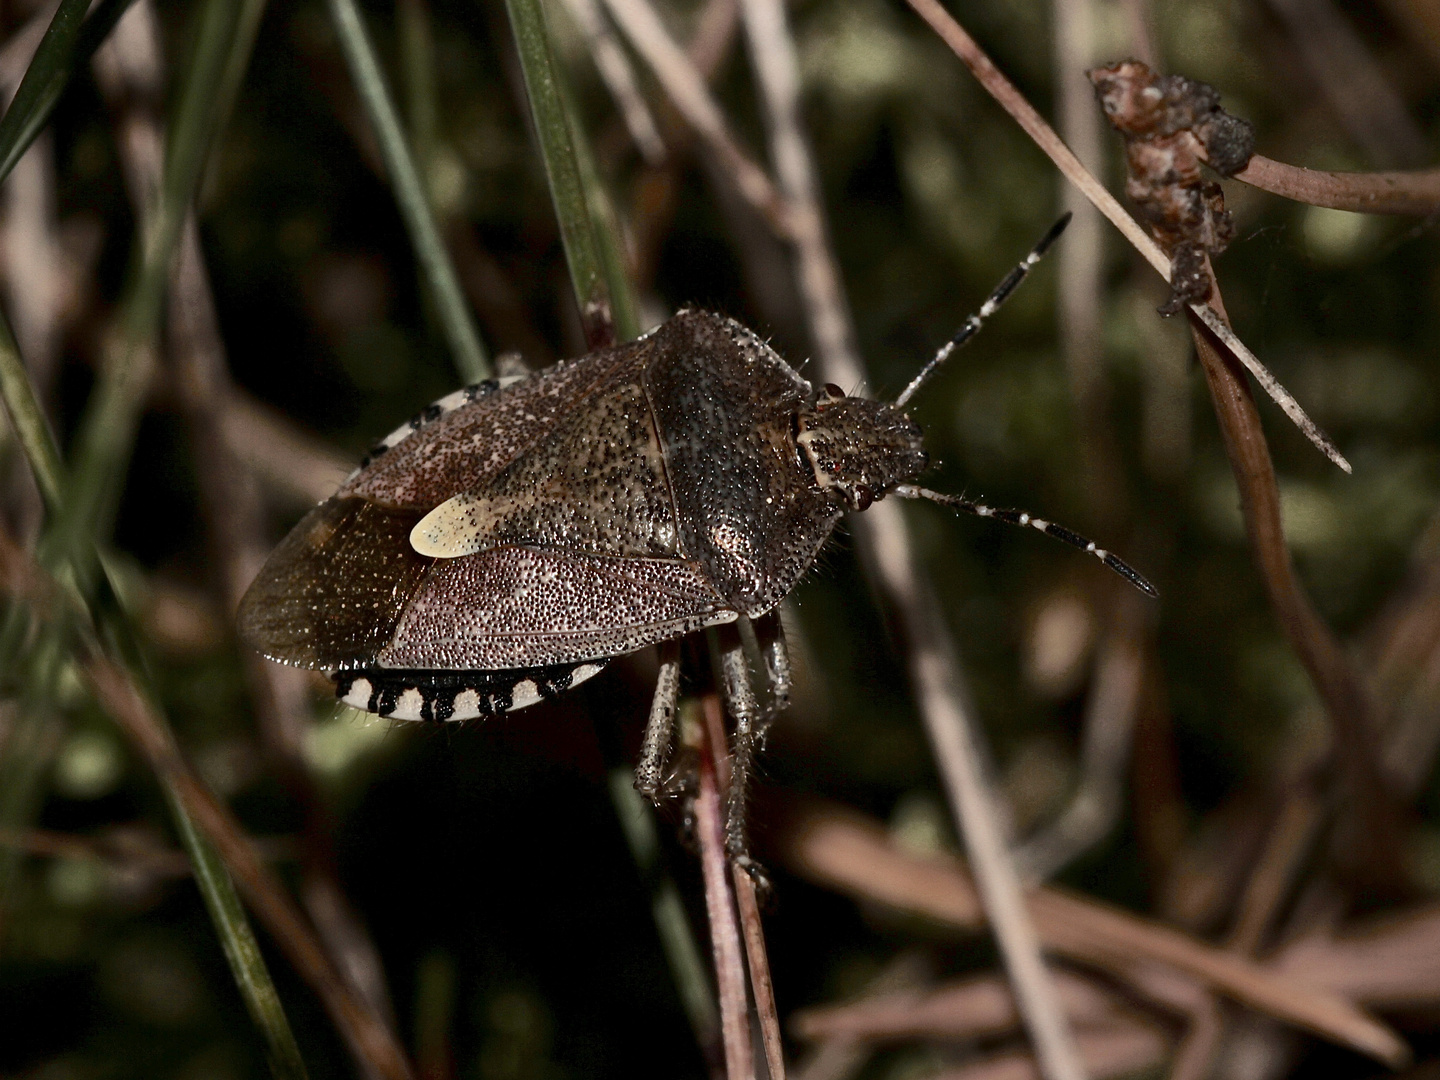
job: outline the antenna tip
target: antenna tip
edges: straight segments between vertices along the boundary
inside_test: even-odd
[[[1073,218],[1073,213],[1067,211],[1054,223],[1036,247],[1034,252],[1037,256],[1045,253],[1048,249],[1060,236],[1065,230]]]

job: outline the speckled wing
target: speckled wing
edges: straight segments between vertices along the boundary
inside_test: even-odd
[[[340,671],[368,666],[487,670],[562,663],[613,655],[735,617],[708,582],[700,565],[678,550],[674,505],[658,435],[639,378],[652,345],[646,339],[562,364],[514,385],[480,384],[444,398],[385,439],[332,499],[313,510],[274,552],[243,600],[239,616],[242,638],[273,660]],[[426,514],[461,495],[472,546],[459,558],[433,558],[415,551],[410,533]]]
[[[710,625],[733,621],[737,616],[708,583],[696,564],[681,560],[588,555],[582,553],[506,546],[470,556],[437,561],[406,607],[394,631],[393,642],[378,652],[376,662],[385,667],[425,667],[486,670],[566,663],[622,654]]]

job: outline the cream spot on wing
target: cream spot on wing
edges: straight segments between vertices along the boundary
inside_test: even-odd
[[[410,535],[411,546],[419,554],[435,558],[452,558],[477,553],[486,547],[484,539],[485,524],[480,513],[480,501],[471,495],[462,493],[446,501],[431,511],[416,524]]]

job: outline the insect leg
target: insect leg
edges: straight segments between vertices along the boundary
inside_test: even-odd
[[[792,688],[792,671],[784,632],[777,608],[754,620],[754,630],[757,650],[767,678],[770,690],[770,700],[763,712],[758,733],[762,743],[769,726],[778,715],[788,707]]]
[[[640,758],[635,771],[635,788],[653,801],[657,801],[662,793],[663,774],[670,752],[679,686],[679,641],[670,641],[660,645],[660,666],[648,721],[642,743]]]
[[[743,643],[730,628],[723,628],[721,634],[723,652],[720,659],[722,694],[735,724],[731,750],[731,775],[727,801],[725,830],[727,852],[734,863],[753,875],[759,873],[758,866],[749,855],[746,822],[747,793],[755,753],[760,712],[751,682]]]

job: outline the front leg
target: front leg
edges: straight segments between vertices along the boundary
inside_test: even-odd
[[[746,804],[756,745],[757,733],[762,717],[751,681],[743,643],[732,627],[722,628],[720,666],[722,698],[734,723],[731,749],[731,769],[727,796],[725,831],[727,852],[734,863],[751,872],[755,865],[749,854],[746,821]]]

